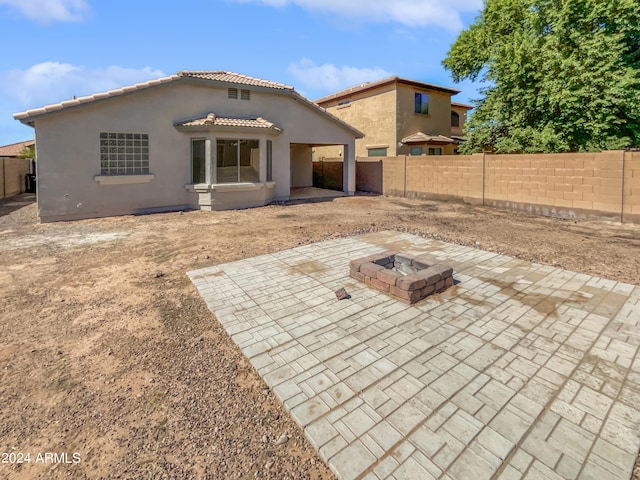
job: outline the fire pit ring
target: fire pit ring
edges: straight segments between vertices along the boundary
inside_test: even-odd
[[[442,292],[454,284],[453,269],[446,265],[430,263],[413,255],[391,251],[386,251],[381,253],[367,256],[350,261],[350,276],[380,291],[388,294],[400,301],[407,304],[413,304],[431,295]]]

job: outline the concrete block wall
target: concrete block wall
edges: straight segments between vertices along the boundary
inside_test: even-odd
[[[623,221],[627,221],[636,223],[640,223],[640,152],[627,152],[625,156],[623,184]]]
[[[383,161],[374,157],[359,158],[356,163],[356,190],[362,192],[378,193],[379,194],[383,193]]]
[[[5,198],[25,192],[25,175],[30,173],[30,159],[22,159],[7,157],[0,157],[0,198]]]
[[[407,175],[406,184],[406,198],[439,198],[444,199],[459,198],[468,203],[477,204],[482,204],[482,155],[465,156],[449,155],[441,156],[406,156]]]
[[[624,151],[611,151],[609,152],[529,155],[487,155],[485,159],[485,204],[500,207],[522,209],[536,213],[549,214],[564,217],[571,217],[584,215],[615,219],[620,217],[622,202],[623,160]]]
[[[489,155],[411,156],[381,157],[382,165],[382,193],[386,195],[414,198],[452,199],[477,204],[564,218],[598,218],[619,221],[640,223],[640,152],[606,151],[590,153]],[[365,179],[356,179],[363,190],[371,183]]]
[[[384,195],[406,197],[406,156],[399,156],[397,157],[381,157],[378,159],[383,162],[382,182],[383,192]],[[358,163],[359,159],[356,160]]]

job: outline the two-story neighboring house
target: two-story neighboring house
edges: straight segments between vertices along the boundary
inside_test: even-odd
[[[437,155],[456,153],[458,145],[462,139],[462,131],[467,113],[472,107],[464,104],[452,102],[450,98],[460,90],[393,76],[380,80],[366,83],[331,94],[314,101],[335,116],[363,132],[365,137],[356,141],[356,156]],[[336,153],[324,148],[316,151],[315,158],[336,156]]]

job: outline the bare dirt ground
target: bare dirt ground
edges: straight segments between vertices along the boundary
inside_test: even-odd
[[[195,269],[289,248],[334,237],[384,229],[397,229],[625,282],[640,284],[640,226],[588,221],[564,221],[450,203],[360,196],[323,203],[268,207],[228,212],[192,212],[123,217],[39,225],[32,196],[25,195],[0,202],[0,449],[9,463],[0,463],[0,478],[112,478],[329,479],[333,476],[200,299],[184,272]],[[12,463],[29,452],[31,463]],[[285,444],[275,445],[284,433],[290,438]],[[45,452],[59,454],[46,461]]]

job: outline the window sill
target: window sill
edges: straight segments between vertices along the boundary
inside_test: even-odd
[[[98,183],[108,185],[131,184],[136,184],[149,183],[155,179],[155,174],[139,174],[137,175],[98,175],[94,176],[94,180]]]
[[[267,182],[245,182],[237,183],[215,184],[189,184],[185,185],[186,189],[192,192],[203,192],[201,193],[212,191],[223,192],[227,192],[231,191],[235,192],[242,191],[250,191],[259,190],[264,188],[271,189],[275,187],[275,182],[271,181]]]

